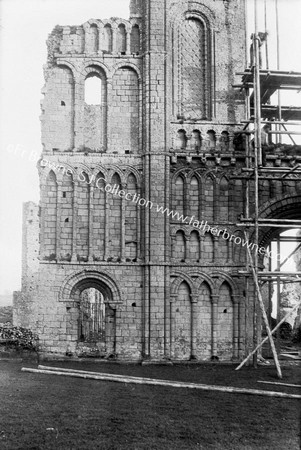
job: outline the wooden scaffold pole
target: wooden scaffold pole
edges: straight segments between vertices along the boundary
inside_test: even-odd
[[[249,260],[257,293],[257,297],[258,299],[261,312],[265,325],[270,343],[277,371],[278,376],[281,380],[282,376],[281,368],[280,366],[277,353],[269,324],[262,297],[258,281],[258,277],[255,268],[250,248],[247,249],[248,252]],[[256,346],[255,352],[262,346]],[[247,238],[246,232],[245,234],[245,238]]]

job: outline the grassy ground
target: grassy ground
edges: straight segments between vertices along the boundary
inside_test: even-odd
[[[238,450],[259,449],[300,449],[300,402],[295,400],[188,390],[157,386],[144,386],[26,373],[21,372],[21,366],[31,366],[27,363],[0,361],[0,449],[60,449],[64,450],[79,449],[171,449],[176,450],[195,449]],[[246,368],[236,373],[232,365],[210,365],[144,366],[86,363],[51,363],[56,366],[111,373],[120,373],[130,375],[222,385],[229,385],[295,393],[301,393],[295,388],[287,388],[258,384],[257,380],[277,381],[274,367]],[[301,384],[301,366],[284,367],[284,382]]]

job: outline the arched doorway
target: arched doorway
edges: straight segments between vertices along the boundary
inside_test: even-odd
[[[104,272],[88,271],[73,274],[66,280],[61,289],[59,296],[61,301],[65,302],[66,306],[66,339],[68,343],[67,353],[81,357],[113,358],[117,355],[116,344],[116,313],[118,306],[121,302],[121,297],[119,288],[111,276]]]
[[[301,214],[301,197],[298,195],[291,195],[284,198],[276,202],[270,202],[267,207],[263,210],[261,216],[268,219],[274,219],[275,223],[270,228],[266,227],[262,228],[260,234],[259,245],[266,248],[266,254],[259,259],[260,265],[263,269],[258,280],[261,282],[261,291],[270,325],[272,329],[294,308],[300,299],[301,293],[300,273],[301,269],[301,228],[300,224]],[[276,346],[278,353],[284,348],[291,347],[295,332],[300,327],[301,319],[301,307],[299,310],[295,310],[280,327],[276,333]],[[263,356],[270,356],[271,354],[269,346],[263,347]],[[264,335],[266,328],[262,327]]]
[[[76,284],[71,293],[71,297],[76,303],[77,321],[77,339],[76,354],[80,357],[113,357],[116,352],[116,305],[112,304],[112,293],[107,285],[96,280],[88,278]],[[73,319],[73,325],[76,325]]]
[[[262,291],[262,296],[264,300],[270,327],[273,328],[297,305],[301,297],[301,283],[300,279],[301,261],[301,229],[296,228],[290,229],[282,229],[275,229],[269,236],[270,239],[267,248],[267,254],[270,256],[265,256],[263,263],[264,268],[261,279]],[[291,347],[296,332],[301,322],[301,307],[290,314],[275,334],[277,351],[280,352],[285,347]],[[264,351],[266,357],[270,352]],[[264,278],[265,272],[268,275]]]
[[[92,288],[88,288],[81,292],[79,304],[78,305],[79,312],[78,323],[78,349],[88,347],[100,354],[99,356],[113,355],[115,351],[115,311],[107,301],[103,294],[98,289]]]

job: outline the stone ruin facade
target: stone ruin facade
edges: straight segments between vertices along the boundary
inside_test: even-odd
[[[197,225],[196,221],[227,231],[235,237],[243,237],[243,229],[235,225],[245,210],[246,199],[244,181],[238,178],[246,164],[245,143],[240,132],[245,114],[244,97],[232,88],[246,65],[246,29],[245,2],[240,0],[164,0],[131,0],[130,19],[90,20],[81,26],[57,26],[49,36],[41,119],[43,154],[38,166],[41,190],[40,208],[29,204],[25,207],[25,237],[35,248],[22,254],[30,262],[24,266],[21,298],[15,308],[15,320],[39,333],[42,352],[58,356],[92,356],[125,360],[239,360],[248,352],[253,342],[253,307],[254,291],[251,279],[239,272],[246,269],[246,251],[240,246]],[[295,207],[298,185],[291,181],[285,182],[261,181],[260,190],[261,214],[266,217],[273,217]],[[279,153],[267,156],[267,164],[273,166],[290,165],[293,157]],[[167,211],[165,207],[188,218],[185,222]],[[272,233],[261,236],[262,245],[267,245]],[[39,257],[37,251],[37,222],[39,222]],[[31,207],[34,218],[30,223]]]

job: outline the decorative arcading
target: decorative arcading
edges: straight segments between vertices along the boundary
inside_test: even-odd
[[[179,128],[173,123],[172,131],[173,129],[172,138],[172,149],[176,151],[185,151],[193,153],[208,153],[212,152],[229,153],[233,152],[235,150],[241,150],[240,146],[235,141],[235,135],[227,129],[228,130],[216,130],[216,127],[212,128],[212,125],[202,126],[200,129],[197,124],[193,125],[181,124]]]
[[[65,172],[60,171],[58,178],[52,170],[40,168],[41,178],[43,185],[41,203],[41,247],[44,251],[41,255],[42,260],[52,262],[62,261],[67,262],[136,262],[140,256],[140,238],[141,216],[138,204],[134,196],[139,200],[138,194],[141,188],[141,178],[139,173],[135,168],[127,167],[123,170],[119,167],[112,167],[102,170],[97,167],[92,171],[87,169],[86,165],[78,164],[76,169],[69,165]],[[126,200],[120,196],[112,194],[118,189],[132,195],[131,200]],[[111,233],[118,231],[116,236]]]
[[[56,45],[49,45],[49,51],[59,53],[63,55],[79,55],[83,54],[88,55],[137,55],[141,54],[141,19],[134,17],[129,21],[120,18],[116,18],[107,20],[91,19],[81,26],[73,27],[67,26],[61,27],[52,34],[50,39],[52,43],[55,39]],[[50,53],[49,59],[54,56]]]

